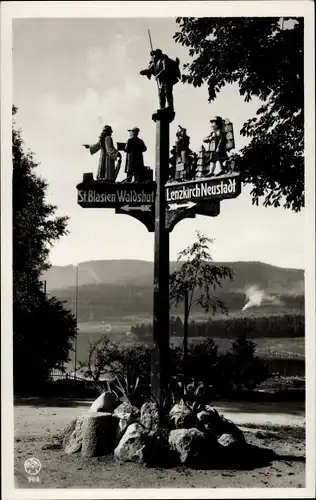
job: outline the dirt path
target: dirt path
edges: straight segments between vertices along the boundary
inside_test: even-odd
[[[14,408],[15,418],[15,431],[16,437],[23,436],[42,436],[46,433],[53,434],[59,431],[64,426],[74,417],[84,414],[94,400],[79,400],[75,401],[59,400],[40,400],[35,398],[17,400]],[[234,421],[237,425],[256,424],[259,426],[266,425],[280,425],[305,426],[304,403],[285,403],[231,402],[219,401],[215,406],[218,411],[228,418]]]
[[[271,449],[282,455],[282,459],[249,470],[196,470],[180,467],[169,469],[151,469],[132,464],[117,464],[112,457],[104,457],[85,460],[78,454],[68,456],[60,451],[42,450],[43,445],[66,425],[72,417],[85,413],[88,407],[86,401],[76,406],[39,406],[37,401],[37,405],[15,405],[15,475],[16,487],[21,488],[155,488],[251,488],[255,487],[294,488],[305,487],[305,451],[304,428],[300,426],[283,431],[279,428],[257,430],[254,423],[250,428],[244,427],[247,443]],[[41,462],[40,483],[29,483],[24,468],[25,459],[36,456]],[[227,415],[235,421],[234,415]]]
[[[305,406],[303,402],[250,402],[234,402],[218,401],[215,406],[219,412],[224,414],[228,418],[232,420],[238,425],[243,425],[248,423],[262,425],[280,425],[305,426]]]

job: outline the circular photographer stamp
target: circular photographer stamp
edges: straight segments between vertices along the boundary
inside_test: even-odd
[[[24,468],[26,473],[31,476],[36,476],[38,475],[40,471],[42,466],[40,460],[34,457],[30,458],[28,458],[24,463]]]

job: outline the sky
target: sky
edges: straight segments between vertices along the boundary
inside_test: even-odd
[[[150,49],[147,30],[150,29],[154,48],[160,48],[172,58],[179,57],[182,64],[190,60],[187,49],[174,42],[172,36],[179,29],[173,18],[78,19],[64,18],[48,19],[13,19],[13,102],[19,109],[16,121],[21,129],[26,148],[34,152],[39,165],[36,172],[48,182],[47,201],[57,206],[57,215],[69,215],[68,234],[55,244],[50,255],[52,265],[68,265],[90,260],[117,259],[132,259],[153,260],[154,236],[138,221],[126,215],[115,214],[114,209],[83,209],[77,203],[76,185],[81,181],[83,172],[97,172],[98,155],[91,156],[81,145],[96,142],[103,125],[112,125],[114,142],[127,141],[129,128],[136,126],[140,128],[140,136],[146,144],[145,164],[154,168],[155,146],[155,124],[150,117],[159,105],[155,82],[139,75],[139,71],[147,67]],[[195,240],[197,230],[214,239],[211,251],[214,261],[259,261],[284,267],[304,268],[304,210],[297,214],[283,208],[265,208],[252,205],[250,193],[251,186],[244,186],[239,198],[221,201],[221,211],[218,217],[199,216],[179,222],[170,235],[170,259],[175,260],[180,251]],[[217,115],[230,119],[234,125],[236,149],[242,148],[248,140],[238,134],[244,122],[253,116],[261,102],[255,99],[246,104],[235,85],[226,86],[214,102],[208,103],[207,89],[180,83],[174,87],[176,119],[171,125],[170,144],[174,142],[176,129],[179,124],[186,128],[191,140],[190,147],[197,151],[208,133],[210,118]],[[118,180],[125,178],[123,167]]]

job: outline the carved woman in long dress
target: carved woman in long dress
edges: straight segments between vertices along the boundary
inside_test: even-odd
[[[115,149],[111,135],[113,134],[112,128],[107,124],[103,129],[100,135],[98,142],[92,145],[85,144],[84,147],[90,150],[91,156],[101,150],[100,155],[97,176],[97,180],[106,180],[110,182],[115,182],[117,176],[115,162],[117,158],[121,158],[121,153]]]

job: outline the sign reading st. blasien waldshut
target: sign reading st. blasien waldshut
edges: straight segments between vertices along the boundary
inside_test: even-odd
[[[113,183],[108,183],[95,181],[88,184],[82,183],[77,186],[78,194],[77,202],[81,206],[95,208],[99,207],[114,208],[129,205],[135,206],[147,204],[153,204],[155,200],[156,184],[153,182],[143,184]],[[167,203],[182,204],[189,201],[193,202],[204,201],[215,199],[235,198],[241,193],[241,183],[239,178],[239,174],[231,174],[222,178],[203,179],[181,183],[171,183],[166,185],[166,199]]]
[[[107,183],[95,181],[94,183],[89,183],[89,185],[81,184],[77,185],[78,193],[78,204],[83,207],[98,207],[115,208],[119,206],[129,204],[133,205],[152,204],[155,202],[156,183],[138,184],[116,183]]]
[[[103,192],[101,193],[96,190],[78,190],[78,203],[95,203],[106,204],[106,206],[111,206],[115,207],[120,204],[133,203],[133,204],[140,203],[154,203],[155,192],[147,193],[143,191],[139,192],[135,190],[130,191],[124,190],[119,190],[115,193]]]

